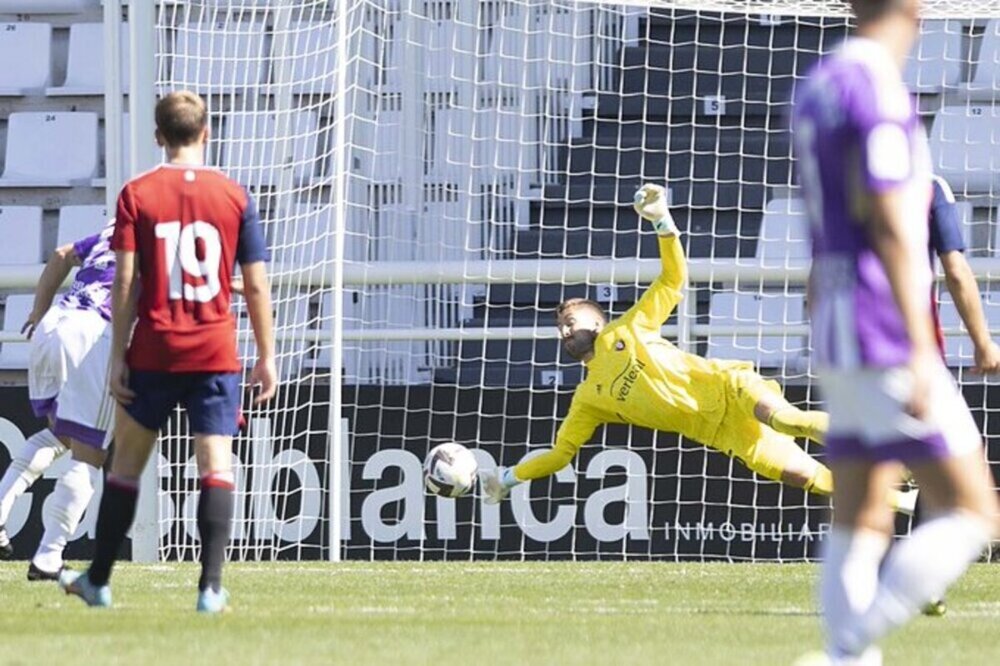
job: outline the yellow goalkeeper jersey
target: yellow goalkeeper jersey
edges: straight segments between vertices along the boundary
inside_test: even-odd
[[[637,303],[620,318],[608,324],[596,339],[594,356],[587,364],[586,378],[576,389],[568,412],[558,431],[552,451],[520,464],[515,471],[520,480],[539,478],[555,472],[567,463],[591,437],[598,426],[608,423],[624,423],[662,431],[675,432],[711,447],[727,409],[727,390],[732,384],[727,370],[753,370],[749,362],[709,360],[680,350],[660,334],[661,327],[682,298],[681,290],[686,280],[686,262],[679,238],[674,236],[659,238],[662,272]]]

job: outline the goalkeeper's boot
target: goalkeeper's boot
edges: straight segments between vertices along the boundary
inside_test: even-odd
[[[921,610],[922,614],[929,617],[941,617],[945,615],[947,611],[947,604],[945,598],[934,600],[925,605]]]
[[[59,576],[58,585],[69,595],[74,595],[79,597],[90,607],[106,608],[112,606],[112,595],[109,585],[98,586],[90,582],[88,574],[64,569]]]
[[[199,592],[196,608],[199,613],[221,613],[228,610],[228,593],[223,587],[216,591],[211,588],[208,588]]]
[[[64,565],[55,571],[47,571],[40,568],[32,561],[29,565],[29,568],[27,574],[27,580],[30,582],[53,581],[58,581],[66,568]]]
[[[502,471],[501,467],[494,470],[484,471],[480,472],[480,481],[486,504],[494,505],[499,503],[509,494],[510,489],[503,484],[500,477]]]
[[[14,551],[8,535],[4,526],[0,525],[0,560],[12,559],[14,555]]]

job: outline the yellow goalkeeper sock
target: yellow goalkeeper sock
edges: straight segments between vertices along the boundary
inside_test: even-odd
[[[833,479],[831,471],[825,465],[820,465],[814,475],[804,487],[807,492],[823,496],[828,496],[832,495],[833,489]]]
[[[768,422],[769,426],[778,432],[798,438],[806,438],[822,445],[829,427],[829,416],[826,412],[809,410],[807,411],[790,406],[773,412]]]

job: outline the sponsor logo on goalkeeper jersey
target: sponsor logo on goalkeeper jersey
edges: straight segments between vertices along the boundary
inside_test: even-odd
[[[618,401],[625,402],[635,383],[642,373],[646,366],[641,360],[632,358],[624,371],[616,377],[611,386],[611,392]]]

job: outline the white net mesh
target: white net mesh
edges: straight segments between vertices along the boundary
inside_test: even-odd
[[[512,464],[550,445],[583,368],[562,356],[551,325],[554,306],[567,297],[588,296],[619,316],[658,272],[656,243],[630,209],[633,191],[644,181],[666,182],[692,265],[687,302],[663,332],[693,354],[752,361],[797,404],[815,406],[804,306],[805,229],[792,173],[786,119],[792,87],[811,62],[846,34],[849,22],[840,3],[740,2],[614,4],[531,0],[391,0],[339,3],[243,1],[164,4],[159,12],[158,85],[164,89],[192,88],[207,95],[213,120],[212,158],[252,190],[260,205],[274,256],[275,296],[283,391],[277,404],[248,412],[249,433],[237,440],[239,504],[234,558],[326,557],[338,523],[347,558],[801,558],[813,555],[829,516],[824,502],[753,476],[731,459],[673,435],[615,425],[599,431],[572,466],[550,479],[519,487],[502,508],[482,506],[478,498],[440,500],[424,496],[420,463],[433,444],[452,439],[476,449],[483,465]],[[980,18],[925,21],[918,53],[906,72],[929,122],[940,171],[953,182],[966,212],[973,262],[985,271],[993,267],[996,139],[994,77],[1000,44],[995,2],[929,2],[925,14]],[[178,420],[161,450],[161,555],[190,558],[196,547],[193,513],[196,476],[183,421]],[[987,434],[996,429],[991,388],[970,380],[966,393]],[[330,520],[332,456],[343,435],[343,520]],[[955,335],[947,348],[952,366],[970,364],[970,343]],[[342,388],[342,421],[329,416]],[[944,325],[955,329],[954,308],[945,307]],[[988,317],[1000,317],[987,291]],[[341,251],[344,286],[337,305]],[[342,361],[342,385],[330,371]]]

